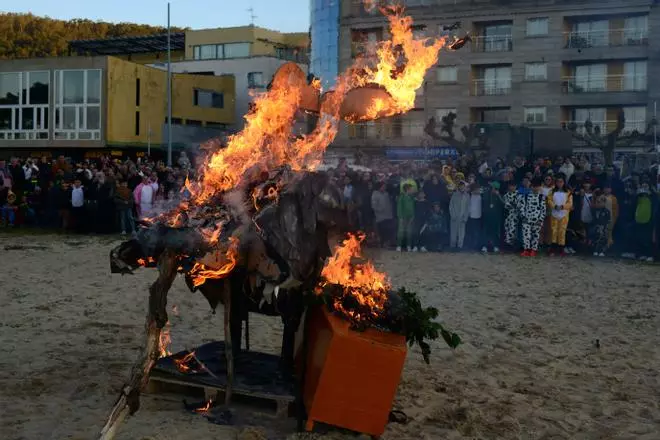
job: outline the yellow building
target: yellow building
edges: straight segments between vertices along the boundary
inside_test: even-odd
[[[185,59],[190,60],[210,60],[253,57],[260,56],[270,56],[291,61],[307,64],[309,37],[307,33],[284,33],[254,26],[234,27],[185,31]]]
[[[71,57],[7,60],[0,64],[0,156],[18,150],[71,152],[76,155],[89,154],[107,148],[125,153],[135,150],[160,147],[166,143],[165,130],[167,119],[167,72],[114,57],[80,57]],[[235,123],[235,84],[233,76],[215,76],[184,74],[173,74],[172,103],[173,143],[179,147],[190,145],[194,136],[205,132],[222,129]]]

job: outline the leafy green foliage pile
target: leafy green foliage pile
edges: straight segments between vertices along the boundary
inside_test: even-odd
[[[345,294],[341,286],[330,284],[324,287],[315,298],[315,302],[325,304],[331,312],[350,322],[352,330],[363,331],[371,327],[403,335],[410,346],[417,344],[420,348],[425,362],[430,363],[431,348],[427,341],[442,337],[449,347],[455,349],[460,345],[461,339],[457,334],[446,330],[437,320],[439,313],[435,307],[423,307],[416,293],[403,288],[395,292],[389,292],[388,299],[385,308],[385,313],[374,316],[352,296]],[[342,308],[354,312],[353,316],[347,315],[333,305],[339,298]],[[359,319],[354,318],[359,315]]]

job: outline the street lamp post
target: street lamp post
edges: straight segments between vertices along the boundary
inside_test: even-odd
[[[171,40],[170,17],[170,2],[168,2],[167,7],[167,164],[170,168],[172,165],[172,83],[171,60]]]

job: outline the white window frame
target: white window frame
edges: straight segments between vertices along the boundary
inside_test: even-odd
[[[624,91],[647,91],[647,81],[648,63],[645,59],[640,61],[630,61],[624,63],[623,88]]]
[[[624,130],[625,135],[631,133],[636,130],[640,133],[644,133],[646,129],[647,117],[648,112],[646,106],[631,106],[629,107],[623,107],[622,111],[623,109],[625,119]]]
[[[266,87],[266,85],[264,82],[264,73],[259,71],[254,71],[252,72],[248,72],[247,75],[248,84],[248,88],[253,89],[262,89]],[[254,81],[254,75],[256,74],[260,75],[260,82],[258,83]]]
[[[641,15],[626,18],[624,22],[624,44],[628,45],[631,44],[641,44],[644,40],[648,38],[648,15]]]
[[[504,95],[511,93],[512,81],[512,66],[501,66],[499,67],[491,67],[484,69],[483,86],[483,96]],[[507,72],[507,76],[503,74]]]
[[[0,140],[49,140],[50,115],[49,108],[53,89],[50,71],[46,70],[35,70],[37,71],[15,72],[1,72],[0,74],[12,74],[18,76],[18,104],[4,104],[0,105],[0,109],[11,110],[10,128],[6,129],[0,130]],[[31,73],[48,74],[48,103],[44,104],[32,104],[30,101],[30,87],[31,83],[30,78]],[[29,129],[23,129],[23,111],[27,109],[33,109],[33,127]],[[26,101],[24,105],[23,101],[23,90],[26,89]]]
[[[439,66],[436,71],[436,79],[438,83],[446,83],[444,84],[457,83],[458,81],[458,67],[454,65],[452,66]],[[449,72],[449,79],[443,79],[443,72]]]
[[[549,32],[549,17],[533,17],[527,19],[526,24],[526,36],[531,37],[547,36]],[[538,29],[535,28],[538,27]]]
[[[524,123],[527,125],[543,125],[547,124],[547,107],[543,106],[524,106]]]
[[[607,91],[608,82],[607,79],[607,64],[601,63],[596,64],[580,65],[575,67],[574,74],[574,82],[576,88],[581,88],[583,92],[603,92]]]
[[[55,97],[55,102],[53,108],[53,137],[57,140],[101,140],[103,93],[103,71],[100,69],[64,69],[54,71]],[[65,72],[78,72],[83,71],[83,103],[75,103],[71,104],[63,102],[64,82],[63,80]],[[94,71],[99,73],[99,103],[88,103],[88,72]],[[88,129],[88,122],[87,108],[98,108],[99,118],[98,129]],[[64,113],[66,108],[75,108],[75,121],[73,129],[68,128],[64,128]],[[56,113],[59,113],[59,121],[57,121]]]
[[[543,62],[531,62],[529,63],[525,63],[525,81],[547,81],[547,63]]]

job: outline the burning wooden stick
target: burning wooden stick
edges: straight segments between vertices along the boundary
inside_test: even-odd
[[[100,434],[100,440],[110,440],[114,438],[118,428],[127,415],[133,415],[139,408],[139,394],[147,385],[149,378],[149,372],[160,356],[159,345],[161,330],[167,322],[167,294],[176,276],[177,270],[176,256],[173,252],[165,250],[159,259],[159,278],[150,286],[149,307],[146,323],[146,341],[144,349],[133,367],[129,381],[123,386],[119,397],[110,413],[107,421]]]

